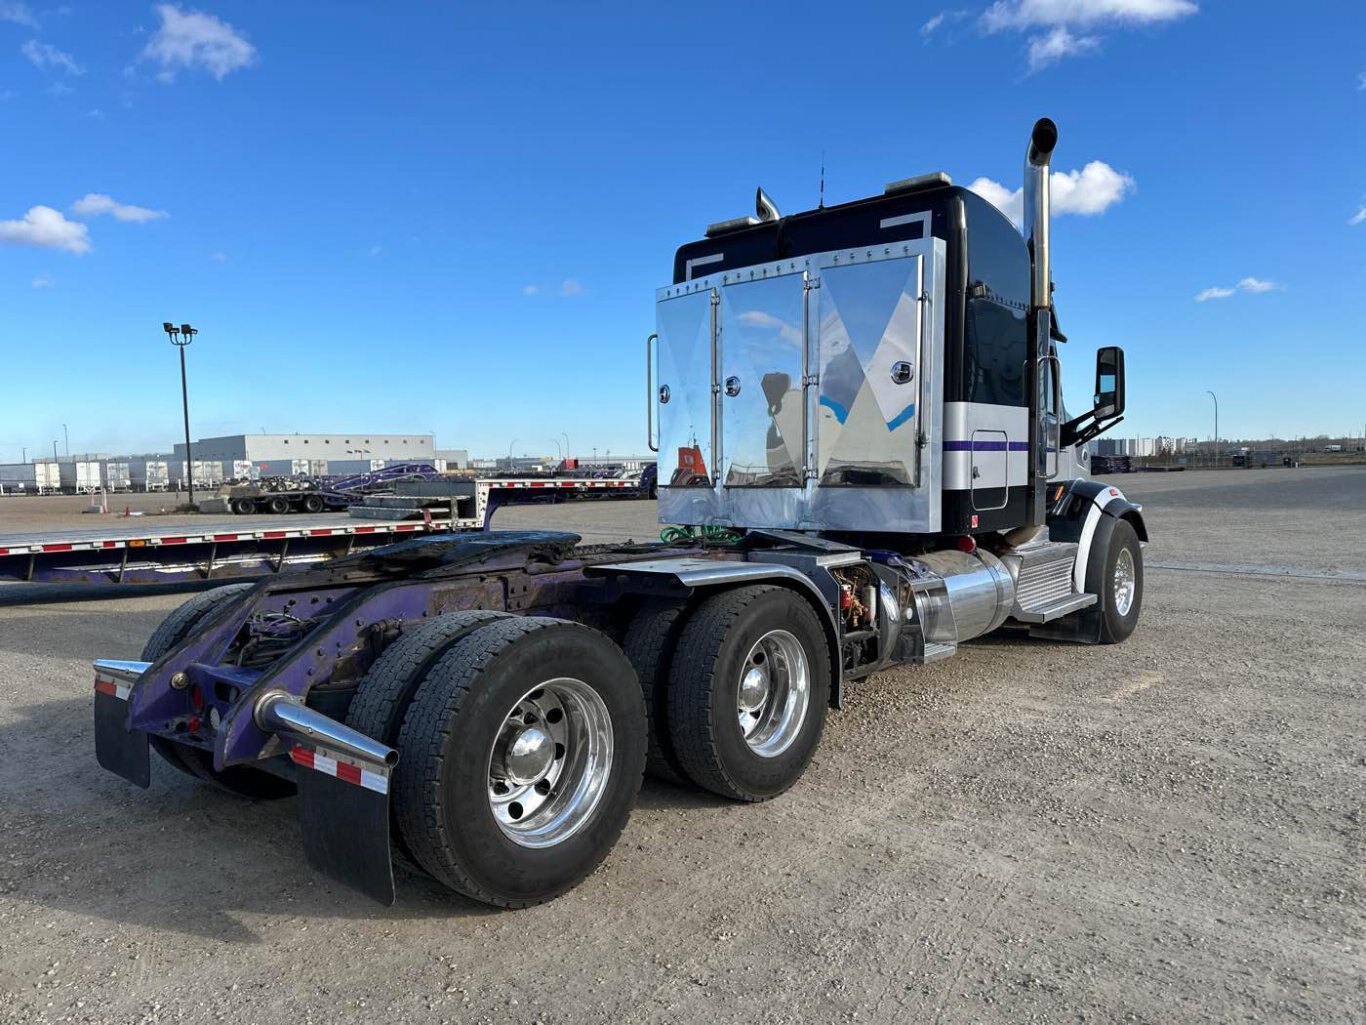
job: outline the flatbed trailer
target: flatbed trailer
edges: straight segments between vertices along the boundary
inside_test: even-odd
[[[254,578],[321,562],[423,533],[484,530],[499,507],[512,505],[567,501],[571,497],[618,494],[634,485],[630,481],[511,478],[474,481],[471,496],[411,513],[417,518],[400,520],[391,513],[380,519],[342,517],[333,513],[311,517],[291,515],[268,521],[213,520],[163,527],[152,517],[104,524],[92,529],[0,535],[0,580],[97,584],[158,584]]]
[[[1026,239],[987,201],[935,174],[894,183],[881,195],[785,217],[760,190],[754,216],[720,223],[676,252],[673,280],[656,294],[656,332],[647,343],[650,447],[658,427],[660,521],[695,530],[672,543],[583,545],[574,533],[492,530],[423,536],[195,597],[165,619],[136,661],[95,661],[95,752],[102,766],[146,788],[152,750],[176,769],[230,791],[257,797],[296,794],[305,856],[316,869],[385,903],[395,899],[393,856],[477,901],[522,908],[563,894],[597,868],[627,823],[644,771],[742,803],[773,799],[800,780],[818,745],[827,713],[853,685],[887,666],[931,664],[1007,624],[1038,639],[1115,644],[1131,635],[1142,611],[1145,528],[1141,508],[1086,472],[1086,442],[1124,414],[1123,351],[1100,347],[1092,408],[1069,418],[1062,403],[1048,238],[1049,165],[1057,128],[1043,118],[1030,136],[1025,169]],[[503,482],[484,489],[485,513],[506,495],[570,492],[570,482]]]
[[[371,522],[335,516],[311,519],[297,517],[242,525],[239,521],[212,521],[161,527],[140,520],[130,525],[106,525],[96,529],[0,535],[0,580],[57,583],[160,584],[262,576],[391,543],[416,534],[450,530],[449,520],[437,519],[397,522]]]

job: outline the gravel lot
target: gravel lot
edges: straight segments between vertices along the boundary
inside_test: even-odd
[[[993,636],[932,667],[892,671],[853,687],[806,778],[781,800],[749,808],[648,781],[623,840],[602,869],[568,897],[528,912],[494,912],[403,876],[396,906],[385,910],[312,874],[303,862],[292,803],[247,803],[203,788],[154,761],[152,789],[143,792],[95,767],[90,724],[90,657],[132,657],[177,596],[0,608],[0,1015],[3,1022],[723,1022],[1366,1022],[1366,698],[1366,467],[1131,476],[1117,482],[1146,506],[1151,534],[1143,623],[1125,646],[1085,649]],[[655,534],[652,503],[629,502],[504,511],[498,525],[578,528],[591,540]]]

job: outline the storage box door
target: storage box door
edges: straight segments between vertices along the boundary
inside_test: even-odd
[[[804,351],[805,347],[804,274],[799,272],[738,282],[721,289],[719,338],[722,483],[728,487],[801,487],[805,479]]]
[[[923,258],[919,255],[823,267],[819,278],[818,329],[819,398],[816,414],[817,472],[821,486],[919,485],[923,360],[923,328],[921,296],[925,293]]]
[[[704,289],[687,294],[664,299],[657,302],[658,380],[656,396],[659,430],[659,485],[671,487],[711,487],[714,433],[714,349],[715,317],[712,290]]]

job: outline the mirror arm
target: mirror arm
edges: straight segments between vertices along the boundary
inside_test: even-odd
[[[1103,422],[1098,421],[1077,431],[1071,440],[1067,440],[1073,426],[1077,421],[1070,422],[1063,428],[1063,446],[1070,446],[1083,444],[1104,433],[1123,421],[1125,419],[1122,415]],[[1081,417],[1077,420],[1086,419]]]

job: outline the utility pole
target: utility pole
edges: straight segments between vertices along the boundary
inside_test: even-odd
[[[1218,404],[1217,397],[1212,390],[1207,390],[1214,402],[1214,441],[1213,445],[1214,449],[1215,466],[1217,467],[1219,462],[1218,453],[1219,436],[1218,417]]]
[[[185,465],[188,493],[188,504],[194,506],[193,469],[188,401],[185,349],[199,331],[188,324],[183,324],[178,327],[169,322],[163,322],[163,328],[173,345],[179,349],[182,384],[182,397],[184,420],[186,458]]]

